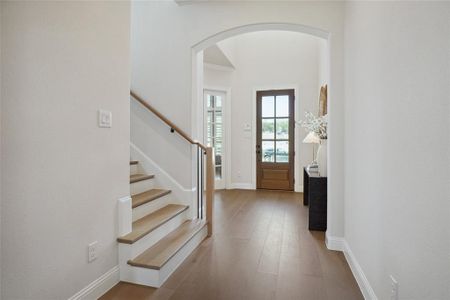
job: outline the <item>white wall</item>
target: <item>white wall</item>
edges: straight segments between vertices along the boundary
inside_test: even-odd
[[[319,58],[320,58],[318,62],[319,66],[318,67],[318,85],[319,91],[322,86],[329,83],[329,58],[327,54],[328,52],[328,45],[325,39],[319,39],[318,42],[319,54]]]
[[[217,43],[218,46],[227,57],[230,61],[233,64],[236,60],[236,39],[232,38],[228,38]]]
[[[0,159],[2,156],[1,135],[2,129],[2,112],[1,114],[2,108],[2,61],[1,57],[2,51],[2,38],[1,40],[2,32],[2,18],[3,20],[2,13],[2,4],[0,1]],[[0,271],[2,268],[1,261],[2,250],[1,252],[2,247],[1,243],[2,237],[1,239],[2,233],[2,220],[1,216],[2,208],[1,210],[2,204],[2,172],[0,168]],[[2,282],[1,277],[1,271],[0,272],[0,300],[1,298],[2,293],[1,282]],[[1,160],[0,162],[0,166],[1,168]]]
[[[253,125],[254,107],[254,90],[293,88],[297,89],[295,119],[300,120],[304,119],[305,111],[318,112],[319,80],[319,67],[324,59],[319,57],[321,42],[319,38],[310,35],[292,32],[278,31],[265,31],[261,32],[243,34],[226,40],[226,45],[233,45],[233,63],[236,69],[232,72],[224,72],[205,69],[204,80],[206,86],[224,86],[232,89],[231,106],[231,187],[255,186],[254,138],[248,132],[244,131],[244,123],[252,124],[252,131],[256,131]],[[296,153],[296,172],[295,176],[297,189],[301,189],[303,181],[302,167],[310,163],[313,157],[313,146],[301,143],[306,134],[304,129],[296,125],[295,143],[299,146]]]
[[[1,39],[2,90],[1,125],[1,151],[2,191],[1,239],[2,245],[1,269],[2,299],[67,299],[109,270],[117,265],[117,199],[129,194],[129,92],[130,70],[130,4],[126,2],[14,2],[2,2]],[[100,107],[113,112],[113,126],[110,130],[97,128],[97,111]],[[87,264],[87,245],[96,239],[99,243],[98,259],[91,264]]]
[[[346,7],[345,42],[346,75],[345,176],[346,180],[345,199],[345,238],[379,299],[390,299],[390,288],[389,275],[393,275],[399,282],[400,299],[450,299],[449,283],[450,279],[450,191],[449,125],[450,115],[450,2],[377,2],[365,3],[349,2]]]
[[[192,74],[192,47],[206,38],[223,31],[240,26],[259,23],[276,22],[299,24],[321,29],[330,33],[330,119],[332,126],[328,143],[332,156],[329,166],[329,212],[328,225],[330,234],[334,236],[343,236],[343,194],[344,190],[343,175],[343,52],[343,3],[317,2],[267,2],[199,3],[179,6],[173,2],[167,1],[149,2],[134,2],[132,12],[132,88],[146,99],[170,119],[187,131],[191,132]],[[179,138],[148,131],[147,134],[134,135],[131,140],[156,161],[183,185],[191,184],[191,169],[189,147],[182,148]],[[189,153],[176,156],[181,151]],[[176,170],[172,169],[172,165],[179,166]],[[165,147],[166,152],[161,150],[161,145]]]
[[[203,74],[204,78],[204,87],[205,89],[212,88],[223,88],[232,88],[232,76],[234,72],[235,71],[229,70],[220,70],[220,67],[217,69],[213,67],[204,66],[204,70]]]

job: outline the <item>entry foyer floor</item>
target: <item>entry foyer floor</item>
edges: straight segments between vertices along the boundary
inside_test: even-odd
[[[124,283],[120,283],[103,296],[101,300],[120,299],[168,299],[237,300],[294,299],[309,300],[322,299],[343,300],[364,299],[342,253],[325,249],[324,232],[311,232],[307,230],[307,208],[302,205],[302,194],[287,192],[232,190],[216,192],[214,211],[214,232],[213,237],[204,241],[166,282],[161,288],[157,289]]]

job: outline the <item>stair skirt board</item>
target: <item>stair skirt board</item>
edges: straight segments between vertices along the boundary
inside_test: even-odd
[[[137,195],[158,188],[172,190],[170,194],[166,194],[147,202],[145,198],[142,204],[138,206],[132,207],[131,198],[127,198],[123,203],[121,223],[139,220],[166,206],[175,204],[187,206],[188,208],[152,230],[130,244],[122,242],[118,242],[120,279],[122,281],[154,287],[160,287],[163,283],[195,249],[207,236],[207,225],[199,229],[181,244],[176,245],[170,244],[165,246],[162,240],[170,234],[180,228],[183,223],[192,219],[195,214],[195,208],[193,208],[195,193],[195,189],[186,189],[134,145],[130,142],[130,153],[132,158],[130,162],[130,176],[139,174],[154,174],[154,177],[138,181],[135,176],[130,181],[130,195]],[[170,255],[163,258],[155,266],[162,266],[158,269],[152,269],[147,266],[132,266],[133,259],[138,260],[139,256],[150,249],[160,241],[159,247],[164,248]],[[122,226],[123,234],[118,239],[130,233],[131,226]]]
[[[123,281],[159,288],[178,267],[200,244],[207,236],[207,226],[204,226],[201,230],[188,241],[160,270],[157,270],[132,266],[127,263],[129,257],[136,257],[132,255],[123,256],[120,250],[121,247],[126,246],[131,246],[133,245],[119,244],[120,266],[120,280]]]
[[[189,209],[174,217],[135,242],[131,244],[123,243],[119,243],[119,259],[120,263],[124,262],[126,264],[131,259],[136,257],[159,241],[166,236],[171,232],[175,230],[188,219],[186,217]]]
[[[196,200],[196,190],[192,188],[187,188],[185,187],[172,177],[160,166],[148,156],[139,148],[137,146],[130,142],[130,155],[133,161],[138,159],[140,168],[144,172],[150,173],[155,175],[154,179],[149,181],[153,181],[155,187],[159,187],[171,190],[174,198],[178,200],[177,203],[188,205],[193,208]],[[131,188],[131,194],[133,195],[142,192],[149,189],[144,189],[135,192],[132,183]],[[196,217],[195,209],[192,209],[191,216],[192,218]]]
[[[133,222],[148,215],[149,214],[154,212],[159,209],[160,209],[169,204],[182,204],[177,202],[170,193],[151,201],[139,206],[132,209],[132,220]]]
[[[149,180],[145,180],[137,182],[130,184],[130,189],[131,195],[134,195],[142,193],[151,189],[155,188],[154,185],[155,179],[147,179]]]

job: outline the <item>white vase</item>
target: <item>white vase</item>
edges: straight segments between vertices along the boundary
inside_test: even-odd
[[[327,177],[327,139],[321,139],[321,140],[317,153],[317,164],[318,162],[319,175],[323,177]]]

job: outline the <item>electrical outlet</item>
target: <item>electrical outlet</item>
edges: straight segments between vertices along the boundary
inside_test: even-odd
[[[390,300],[398,300],[398,288],[399,286],[397,280],[391,275],[390,274],[391,288],[391,293]]]
[[[88,245],[88,261],[89,263],[97,259],[98,255],[97,251],[98,249],[98,241],[95,241]]]
[[[100,110],[98,112],[98,126],[102,128],[111,128],[112,126],[112,111]]]

